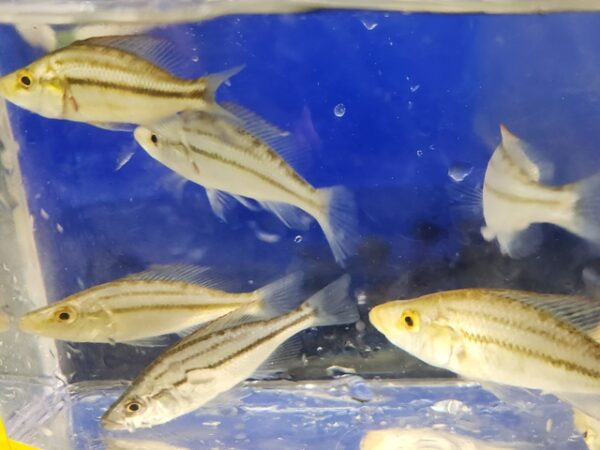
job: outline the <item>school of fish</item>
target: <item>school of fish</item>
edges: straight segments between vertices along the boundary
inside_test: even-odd
[[[94,37],[73,42],[0,79],[0,96],[18,106],[48,118],[76,121],[111,130],[133,132],[133,138],[152,158],[187,180],[204,187],[213,212],[226,223],[228,210],[236,205],[269,210],[290,228],[307,228],[312,218],[319,224],[336,262],[343,268],[356,252],[358,240],[356,207],[350,191],[342,186],[314,187],[301,172],[300,151],[291,135],[238,104],[215,101],[218,88],[241,70],[242,66],[192,79],[175,76],[178,60],[168,41],[143,35]],[[350,292],[350,277],[346,274],[306,299],[302,273],[296,271],[248,293],[233,290],[209,268],[177,264],[158,266],[72,294],[64,299],[19,317],[19,330],[39,336],[75,342],[165,345],[174,333],[181,337],[140,373],[100,419],[106,430],[132,430],[159,425],[196,410],[250,377],[283,369],[302,352],[295,335],[311,327],[351,324],[359,320],[359,312]],[[490,388],[505,386],[537,390],[554,395],[573,406],[575,424],[591,448],[596,448],[600,407],[600,300],[569,295],[467,287],[457,290],[433,293],[412,299],[392,300],[373,307],[369,313],[370,323],[394,345],[433,366],[445,369]],[[536,225],[549,222],[593,244],[600,244],[600,175],[563,185],[551,185],[552,166],[532,147],[501,125],[498,144],[488,163],[479,202],[482,209],[482,237],[489,242],[497,241],[500,253],[518,259],[533,253],[544,240]],[[436,448],[510,448],[441,431],[396,428],[370,431],[360,445],[365,449]],[[111,439],[109,448],[136,448],[136,440]],[[8,327],[9,320],[0,315],[0,328]],[[155,448],[173,448],[165,444],[155,443]]]

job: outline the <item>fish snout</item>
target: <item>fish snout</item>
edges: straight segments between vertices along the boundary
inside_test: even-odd
[[[123,430],[127,428],[126,424],[120,423],[120,422],[110,418],[110,411],[104,415],[101,419],[101,423],[104,429],[108,431],[114,431]]]
[[[369,313],[369,319],[372,325],[380,332],[385,335],[386,313],[385,305],[378,305],[371,309]]]

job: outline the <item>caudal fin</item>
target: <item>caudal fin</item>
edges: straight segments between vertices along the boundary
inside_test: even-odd
[[[294,272],[269,284],[258,290],[258,295],[261,300],[259,315],[266,318],[272,317],[286,313],[290,311],[301,304],[306,297],[303,294],[303,277],[302,272]]]
[[[574,188],[578,195],[578,199],[575,205],[575,211],[574,223],[570,230],[576,234],[600,245],[600,174],[597,174],[574,184]]]
[[[198,83],[206,88],[207,95],[202,100],[210,105],[208,111],[231,120],[235,123],[241,124],[241,120],[236,116],[220,105],[216,101],[216,92],[220,87],[224,83],[244,69],[245,65],[241,65],[230,69],[199,78]]]
[[[315,326],[324,326],[354,323],[359,319],[359,315],[356,303],[353,298],[349,296],[349,291],[350,279],[349,275],[344,275],[312,296],[307,302],[311,309],[315,311],[317,317]]]
[[[330,246],[335,259],[339,264],[344,265],[345,260],[349,257],[354,254],[358,240],[356,211],[356,207],[353,196],[346,188],[339,186],[333,186],[335,187],[319,189],[318,192],[321,200],[322,210],[322,215],[316,217],[321,227]]]

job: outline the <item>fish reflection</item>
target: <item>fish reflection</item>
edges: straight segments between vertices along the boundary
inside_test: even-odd
[[[186,447],[175,446],[161,441],[119,438],[110,437],[104,439],[106,450],[191,450],[190,448]]]
[[[503,444],[483,441],[453,433],[426,428],[389,428],[391,429],[374,430],[367,432],[363,438],[360,445],[360,450],[498,450],[535,448],[526,444],[515,445]]]

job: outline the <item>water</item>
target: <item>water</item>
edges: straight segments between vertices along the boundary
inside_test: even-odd
[[[336,264],[318,225],[305,230],[289,229],[270,213],[236,206],[224,223],[211,212],[203,188],[182,180],[139,149],[129,133],[111,132],[79,123],[48,119],[8,105],[14,142],[7,127],[1,127],[3,142],[2,204],[1,289],[5,309],[15,316],[81,290],[160,263],[206,264],[228,277],[236,289],[252,289],[295,269],[305,272],[308,290],[317,289],[344,271],[352,274],[352,287],[362,315],[358,324],[303,332],[303,354],[288,370],[289,381],[248,382],[223,396],[218,402],[164,426],[131,434],[102,432],[98,419],[126,384],[161,352],[161,348],[55,342],[9,331],[0,339],[0,413],[12,437],[45,449],[103,449],[110,435],[132,440],[159,441],[179,448],[244,449],[295,448],[355,449],[365,431],[390,427],[434,427],[493,442],[527,442],[542,450],[587,448],[572,422],[570,408],[553,397],[519,392],[505,403],[477,385],[459,383],[450,373],[430,367],[390,345],[368,322],[367,310],[385,300],[412,297],[439,290],[468,287],[505,287],[547,292],[582,293],[581,269],[597,264],[597,255],[586,242],[556,227],[543,226],[544,243],[533,255],[517,261],[501,255],[496,244],[483,241],[481,210],[460,199],[451,186],[460,186],[467,199],[481,185],[487,161],[499,141],[499,123],[504,123],[552,160],[557,185],[598,172],[598,84],[600,16],[590,13],[543,15],[476,15],[404,14],[396,12],[331,11],[314,13],[227,16],[200,23],[168,24],[150,32],[174,41],[188,61],[181,74],[190,78],[245,63],[245,69],[219,90],[219,100],[235,100],[293,135],[303,154],[296,169],[315,186],[341,184],[353,190],[359,209],[360,248],[345,270]],[[87,35],[91,28],[76,25],[26,42],[11,24],[0,27],[0,74],[8,73],[44,54],[53,43]]]

